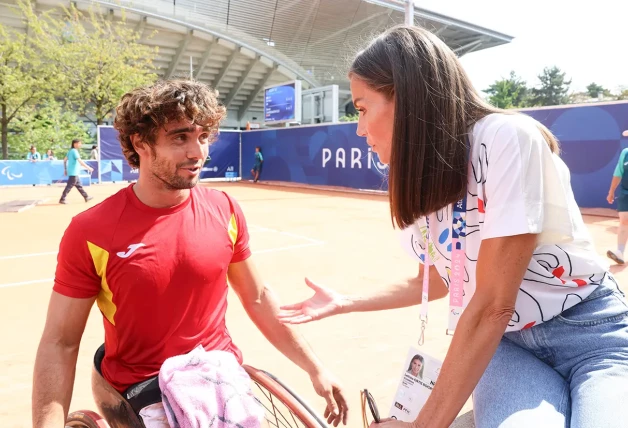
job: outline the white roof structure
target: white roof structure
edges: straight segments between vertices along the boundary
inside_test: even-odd
[[[73,0],[80,10],[96,5],[115,19],[120,17],[124,9],[127,23],[146,35],[156,30],[156,36],[141,38],[142,43],[160,47],[156,63],[160,77],[189,76],[191,67],[194,77],[218,89],[223,102],[230,111],[230,115],[242,120],[247,113],[263,114],[263,86],[295,79],[302,79],[304,89],[336,84],[347,90],[346,69],[350,58],[374,36],[397,24],[404,23],[404,10],[397,2],[381,0],[92,0]],[[415,8],[415,23],[434,32],[460,55],[510,42],[513,37],[420,8]],[[16,0],[0,0],[0,22],[26,31],[24,23],[9,9],[15,5]],[[44,11],[57,6],[69,6],[69,0],[37,0],[36,9]]]

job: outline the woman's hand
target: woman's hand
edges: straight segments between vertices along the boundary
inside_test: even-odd
[[[349,300],[346,296],[340,294],[328,288],[315,284],[306,277],[305,282],[316,293],[312,297],[299,303],[281,306],[278,318],[282,323],[291,324],[301,324],[339,314],[347,307]]]

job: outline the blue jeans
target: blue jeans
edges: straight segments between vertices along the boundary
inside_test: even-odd
[[[476,428],[546,428],[628,428],[628,303],[609,273],[606,279],[588,298],[549,321],[522,331],[506,333],[474,392],[473,399]]]

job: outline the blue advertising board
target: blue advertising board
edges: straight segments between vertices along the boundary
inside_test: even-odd
[[[59,160],[49,161],[45,160],[34,162],[23,160],[9,160],[5,161],[0,161],[0,186],[17,185],[46,185],[63,183],[67,182],[68,177],[64,175],[64,164],[63,160]],[[87,179],[89,174],[86,170],[81,171],[81,183],[85,185],[98,182],[99,165],[97,161],[93,160],[85,160],[84,162],[95,170],[91,174],[91,180]]]
[[[228,178],[234,175],[239,177],[239,131],[220,131],[218,139],[210,145],[208,159],[203,166],[201,173],[201,179],[214,178]],[[134,181],[139,178],[139,170],[130,167],[122,152],[118,137],[118,132],[111,126],[100,126],[99,131],[99,140],[101,151],[101,178],[103,182]]]
[[[264,160],[260,180],[266,180],[292,182],[316,185],[338,186],[369,190],[387,190],[387,166],[380,163],[377,156],[366,143],[365,139],[356,135],[356,123],[322,126],[308,126],[283,129],[245,132],[241,134],[243,179],[249,175],[255,160],[255,147],[260,145]]]
[[[576,201],[580,207],[616,207],[616,203],[610,206],[606,200],[614,170],[622,150],[628,146],[628,137],[622,135],[628,128],[628,102],[620,103],[595,104],[580,106],[565,106],[522,110],[522,112],[531,116],[548,127],[560,142],[561,156],[570,170],[572,187]],[[617,189],[616,195],[620,194],[621,189]]]

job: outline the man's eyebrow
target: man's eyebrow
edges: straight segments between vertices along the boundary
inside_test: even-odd
[[[195,131],[197,129],[194,127],[189,126],[191,127],[185,127],[179,128],[169,131],[168,131],[166,135],[171,135],[181,133],[190,133]]]

